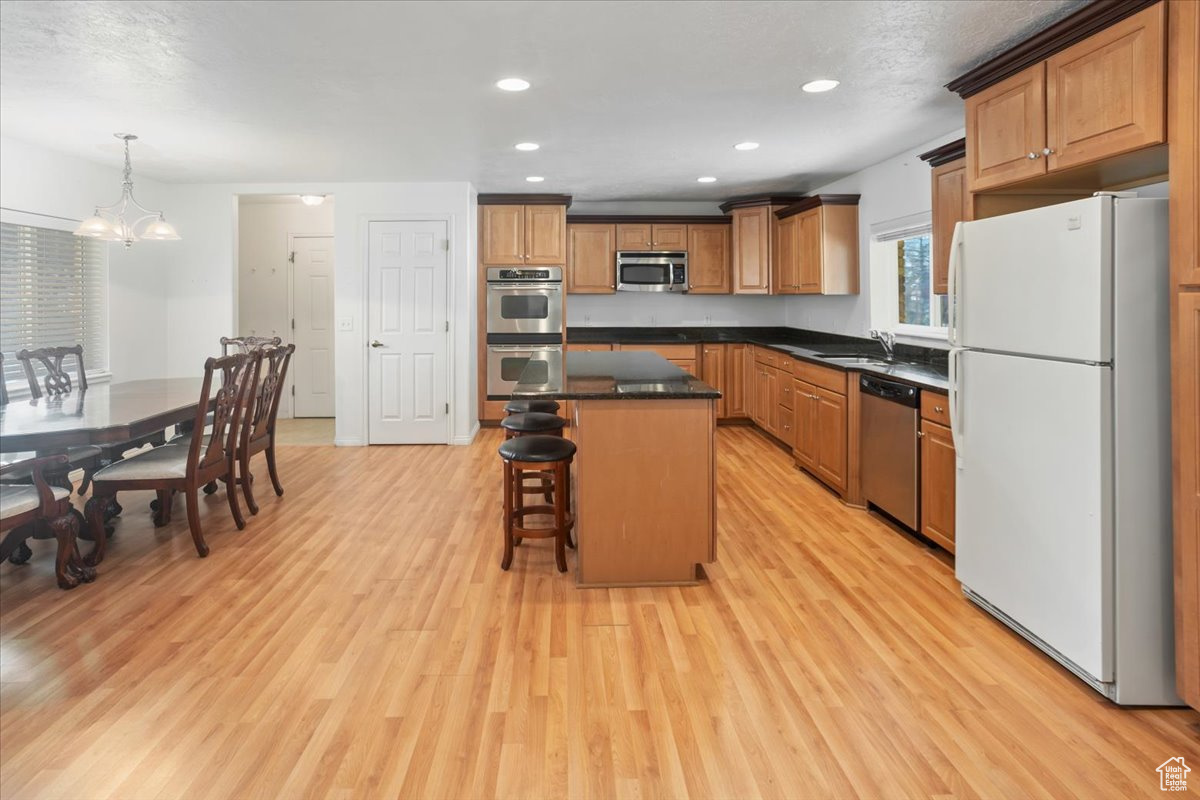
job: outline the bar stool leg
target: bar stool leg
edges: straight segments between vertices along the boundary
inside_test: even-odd
[[[562,461],[555,464],[554,468],[555,496],[554,508],[555,516],[555,555],[557,567],[560,573],[565,573],[567,569],[565,546],[567,536],[565,498],[562,490],[566,473],[566,462]]]
[[[506,571],[510,568],[513,556],[513,536],[512,532],[514,519],[513,510],[513,467],[509,461],[504,461],[504,468],[504,552],[501,564],[502,570]]]
[[[569,515],[573,513],[571,502],[572,495],[571,490],[571,484],[570,463],[568,462],[565,467],[565,478],[562,486],[562,490],[566,512]],[[576,543],[573,534],[573,525],[572,529],[568,529],[566,533],[566,545],[572,549],[576,549]]]

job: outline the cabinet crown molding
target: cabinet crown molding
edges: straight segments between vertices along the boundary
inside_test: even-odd
[[[1021,71],[1162,0],[1095,0],[1004,52],[975,67],[944,86],[965,99]]]
[[[608,214],[575,214],[567,216],[567,224],[731,224],[730,218],[723,215],[630,215]]]
[[[801,200],[775,212],[777,219],[783,219],[821,206],[832,205],[858,205],[861,195],[857,194],[823,194],[806,197]]]
[[[571,195],[549,194],[479,194],[477,198],[477,205],[562,205],[570,208],[573,199]]]
[[[735,209],[748,208],[775,205],[787,206],[805,198],[803,193],[783,193],[771,195],[756,195],[733,198],[721,204],[719,208],[726,214]]]
[[[966,153],[966,141],[965,137],[945,144],[917,156],[923,161],[927,162],[932,167],[938,167],[965,157]]]

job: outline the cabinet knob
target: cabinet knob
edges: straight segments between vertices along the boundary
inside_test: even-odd
[[[1040,154],[1039,154],[1035,152],[1030,152],[1027,156],[1029,160],[1035,160],[1040,157]]]
[[[917,434],[918,438],[924,438],[926,434],[922,431],[918,431]]]
[[[944,413],[944,409],[943,407],[939,405],[935,405],[934,408],[936,413]]]
[[[1048,147],[1043,149],[1042,154],[1047,156],[1053,154],[1054,150]]]
[[[646,242],[646,246],[648,247],[652,246],[652,243],[650,242]]]

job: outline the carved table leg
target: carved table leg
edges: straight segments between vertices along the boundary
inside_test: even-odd
[[[85,515],[87,524],[94,542],[93,548],[84,559],[85,565],[94,567],[103,560],[107,543],[107,537],[103,517],[103,511],[107,506],[108,498],[93,495],[88,501],[85,507]]]
[[[78,520],[73,514],[68,513],[56,518],[50,519],[46,523],[57,539],[57,548],[55,572],[58,585],[63,589],[73,589],[81,582],[81,578],[68,568],[76,550],[76,537],[80,527]]]

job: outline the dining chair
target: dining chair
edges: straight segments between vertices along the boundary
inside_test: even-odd
[[[239,470],[237,481],[241,486],[248,508],[252,514],[257,514],[259,509],[252,492],[253,476],[249,469],[250,459],[257,453],[265,453],[268,471],[276,494],[282,496],[284,491],[278,476],[275,453],[276,421],[283,388],[290,359],[295,350],[294,344],[283,346],[266,346],[261,349],[260,379],[249,401],[248,416],[243,425],[240,434],[237,453]]]
[[[0,467],[0,477],[17,469],[26,470],[32,479],[32,484],[0,484],[0,554],[0,559],[8,558],[25,544],[27,538],[48,538],[52,536],[57,539],[56,576],[59,588],[70,589],[82,582],[89,582],[95,578],[95,570],[84,565],[78,554],[77,537],[80,527],[77,515],[71,512],[70,490],[49,484],[44,473],[48,469],[64,469],[68,463],[67,455],[59,455],[37,458]]]
[[[282,345],[282,338],[277,336],[273,337],[245,336],[241,337],[221,337],[222,355],[228,355],[229,346],[237,347],[238,351],[244,353],[267,346],[278,347]]]
[[[255,352],[248,354],[238,353],[206,360],[201,392],[194,423],[200,435],[134,454],[97,472],[93,478],[93,494],[84,511],[96,546],[87,559],[93,565],[102,560],[107,542],[103,524],[103,509],[108,499],[118,491],[135,490],[155,490],[159,499],[153,522],[157,528],[169,524],[174,494],[181,492],[185,495],[188,524],[199,557],[206,557],[209,552],[200,524],[198,492],[204,484],[221,479],[232,485],[235,481],[235,455],[238,435],[246,406],[246,393],[256,380],[262,354]],[[226,492],[231,513],[239,531],[246,526],[234,490]],[[204,431],[204,422],[211,396],[213,407],[211,429]],[[219,373],[222,385],[213,396],[214,377]]]

